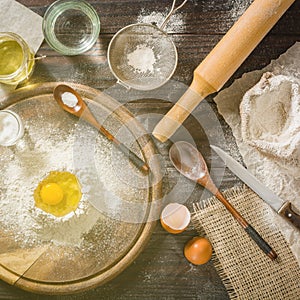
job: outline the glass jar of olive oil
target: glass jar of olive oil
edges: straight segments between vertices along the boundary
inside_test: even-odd
[[[33,70],[34,65],[35,61],[34,58],[34,54],[29,47],[22,37],[14,33],[8,32],[0,32],[0,82],[3,83],[13,85],[17,84],[29,78]]]

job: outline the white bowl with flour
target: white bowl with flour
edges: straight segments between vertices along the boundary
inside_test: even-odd
[[[11,146],[15,144],[22,137],[24,133],[24,127],[20,118],[17,114],[12,111],[8,110],[1,110],[0,113],[0,145],[3,146]]]

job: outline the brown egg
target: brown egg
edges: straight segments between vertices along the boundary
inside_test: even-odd
[[[205,238],[201,237],[195,237],[186,243],[186,244],[184,248],[184,254],[187,260],[192,263],[196,265],[199,265],[207,263],[210,259],[212,255],[212,246],[210,242]]]

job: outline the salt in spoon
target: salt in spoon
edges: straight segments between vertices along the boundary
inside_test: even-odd
[[[145,173],[149,173],[149,168],[147,164],[142,160],[134,153],[130,150],[98,122],[83,100],[79,93],[69,86],[64,84],[60,84],[55,87],[53,94],[55,99],[60,106],[66,111],[80,118],[82,118],[101,132],[104,136],[108,138],[108,140],[112,141],[116,147],[120,149],[124,154],[128,155],[130,160],[142,171]],[[67,103],[67,101],[63,101],[63,95],[68,93],[70,93],[76,97],[77,101],[73,101],[72,97],[70,97],[72,101],[68,101],[71,103]]]
[[[222,194],[219,190],[215,185],[210,176],[207,166],[203,157],[199,151],[195,147],[188,143],[183,141],[181,141],[173,144],[169,152],[169,156],[171,161],[177,170],[186,177],[193,181],[194,181],[201,185],[211,192],[226,208],[244,229],[248,235],[252,238],[261,249],[266,254],[273,260],[276,259],[277,255],[274,251],[260,235],[256,231],[240,214],[228,201]]]

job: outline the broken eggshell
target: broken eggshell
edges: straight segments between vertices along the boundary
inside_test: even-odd
[[[162,226],[166,231],[170,233],[177,234],[182,232],[188,227],[191,218],[190,213],[186,206],[183,205],[178,203],[169,203],[162,211],[160,220]]]

